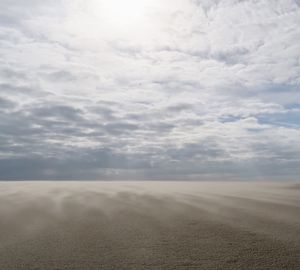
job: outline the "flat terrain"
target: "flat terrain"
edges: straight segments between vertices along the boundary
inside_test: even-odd
[[[10,270],[35,269],[76,269],[80,270],[105,269],[206,269],[300,269],[300,184],[287,183],[283,184],[273,183],[165,182],[0,182],[0,269]]]

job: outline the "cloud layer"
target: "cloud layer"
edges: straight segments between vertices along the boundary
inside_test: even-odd
[[[0,179],[198,179],[202,180],[217,179],[298,179],[300,167],[300,2],[296,0],[227,0],[223,1],[189,0],[145,0],[145,8],[142,15],[130,20],[125,15],[104,14],[105,0],[45,1],[20,1],[2,0],[0,4]]]

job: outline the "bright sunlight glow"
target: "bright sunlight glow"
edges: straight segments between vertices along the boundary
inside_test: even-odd
[[[102,0],[99,4],[99,9],[101,9],[101,13],[106,22],[113,24],[117,26],[123,25],[127,26],[131,24],[140,23],[145,17],[150,4],[152,0]]]

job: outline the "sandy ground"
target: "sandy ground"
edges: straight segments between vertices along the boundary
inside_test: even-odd
[[[0,270],[17,269],[131,269],[259,269],[300,269],[300,184],[252,183],[162,182],[21,182],[0,182]]]

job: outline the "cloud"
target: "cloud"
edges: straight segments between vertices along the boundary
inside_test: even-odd
[[[0,106],[1,110],[11,109],[15,107],[15,103],[7,99],[3,98],[0,97]]]
[[[0,179],[7,179],[191,179],[195,180],[248,179],[297,179],[299,174],[300,152],[299,94],[300,54],[300,12],[299,1],[291,0],[236,1],[176,0],[157,1],[153,0],[145,1],[148,9],[133,23],[123,23],[116,20],[109,20],[101,12],[102,1],[26,1],[26,5],[21,1],[0,1]]]

